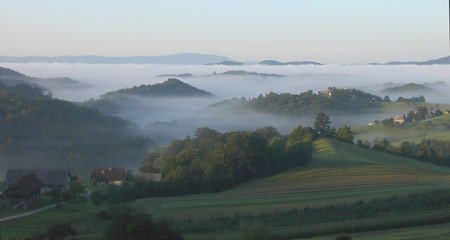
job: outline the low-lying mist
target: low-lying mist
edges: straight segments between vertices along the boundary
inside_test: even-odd
[[[409,83],[430,83],[428,86],[434,90],[434,94],[424,94],[428,102],[450,103],[450,65],[417,66],[413,65],[393,66],[360,65],[284,66],[245,65],[241,66],[206,65],[94,64],[32,63],[28,64],[14,63],[2,63],[1,66],[10,68],[31,76],[42,77],[69,77],[91,86],[80,89],[48,86],[54,97],[76,102],[83,102],[92,98],[96,99],[106,92],[123,88],[162,82],[168,79],[157,75],[190,73],[194,76],[179,79],[196,87],[213,93],[216,97],[212,98],[181,98],[171,97],[163,98],[129,97],[114,115],[135,123],[141,127],[143,134],[153,139],[156,143],[165,144],[174,139],[190,135],[199,127],[208,127],[221,131],[252,129],[269,125],[276,127],[282,132],[289,132],[299,124],[306,126],[311,125],[314,118],[310,116],[296,117],[278,116],[255,112],[249,109],[239,110],[220,107],[211,108],[210,105],[221,100],[236,97],[252,97],[271,92],[299,93],[309,90],[324,90],[331,86],[350,88],[355,88],[381,96],[386,95],[382,92],[386,87],[386,83],[397,85]],[[344,124],[363,125],[401,113],[404,111],[380,114],[332,115],[333,125],[338,126]],[[252,72],[283,75],[285,77],[239,76],[220,75],[220,73],[231,70],[243,70]],[[418,93],[401,93],[402,96],[409,97]],[[395,101],[399,94],[392,94],[391,99]],[[431,84],[439,81],[446,83],[437,85]]]

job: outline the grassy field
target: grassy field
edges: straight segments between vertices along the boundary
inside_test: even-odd
[[[101,236],[103,224],[95,215],[101,210],[89,203],[84,209],[76,211],[72,211],[71,206],[63,206],[61,210],[52,209],[35,215],[5,222],[0,223],[1,239],[8,239],[14,237],[26,237],[36,232],[45,231],[46,228],[55,224],[70,222],[74,227],[77,233],[77,239],[99,239]]]
[[[229,215],[239,212],[269,212],[278,209],[288,209],[339,203],[412,192],[450,187],[450,169],[427,163],[355,147],[351,145],[328,139],[322,139],[315,142],[315,153],[311,162],[306,166],[241,185],[235,188],[219,193],[194,195],[179,197],[155,198],[143,199],[135,201],[131,205],[149,212],[156,216],[175,218],[203,218],[215,215]]]
[[[388,216],[354,220],[335,222],[320,224],[314,224],[299,226],[276,228],[272,228],[272,233],[282,239],[297,239],[330,240],[334,239],[338,236],[346,235],[351,236],[353,240],[366,239],[388,240],[391,239],[413,239],[417,240],[422,239],[449,239],[450,233],[449,227],[450,223],[439,224],[440,221],[450,221],[450,209],[443,209],[441,210],[436,210],[405,214],[399,214]],[[190,234],[183,236],[187,240],[205,240],[209,239],[232,240],[236,239],[238,232],[232,231],[224,232],[205,234]],[[366,231],[368,232],[360,231],[369,227],[372,228],[378,226],[381,228],[387,223],[398,226],[396,229],[390,230]],[[434,225],[419,226],[415,223],[420,222],[437,223]],[[317,235],[321,235],[328,232],[339,232],[338,234],[326,235],[318,237]]]
[[[327,139],[321,139],[314,142],[315,151],[311,162],[304,166],[247,183],[221,193],[191,195],[187,196],[141,199],[128,204],[131,206],[150,213],[155,217],[163,217],[175,219],[198,218],[206,218],[216,215],[231,215],[238,212],[251,212],[256,213],[287,209],[326,205],[409,193],[427,190],[450,188],[450,169],[423,162],[379,152],[363,149],[338,141]],[[76,239],[98,239],[101,235],[103,225],[95,216],[99,210],[90,204],[83,210],[74,213],[67,205],[62,211],[53,210],[28,217],[0,224],[3,240],[16,236],[24,236],[36,231],[41,231],[53,224],[61,222],[72,222],[79,235]],[[308,225],[274,229],[274,233],[282,235],[295,237],[302,236],[314,236],[338,229],[350,231],[353,226],[364,230],[365,226],[374,226],[389,221],[400,226],[405,223],[415,224],[415,221],[432,222],[436,220],[450,221],[450,209],[432,211],[333,223]],[[215,239],[219,234],[221,239],[232,239],[236,232],[229,233],[186,235],[186,239]],[[381,232],[378,236],[375,231],[372,235],[355,235],[355,239],[362,239],[366,236],[372,237],[385,236],[387,232]],[[392,239],[396,239],[398,232],[392,231]],[[327,237],[318,239],[332,239]]]
[[[437,240],[446,240],[450,239],[450,223],[446,223],[444,224],[439,224],[433,225],[421,226],[402,228],[390,230],[374,231],[362,233],[347,234],[355,240],[419,240],[426,240],[430,239]],[[337,234],[327,236],[311,238],[313,240],[327,240],[334,239],[338,236],[342,236],[343,234]]]
[[[374,125],[370,126],[366,126],[352,127],[355,134],[356,139],[368,140],[370,142],[376,138],[386,138],[390,140],[393,144],[398,144],[405,140],[413,142],[419,142],[423,139],[429,138],[446,140],[450,140],[450,115],[445,115],[440,117],[416,123],[409,124],[405,126],[399,127],[386,127],[381,124]]]

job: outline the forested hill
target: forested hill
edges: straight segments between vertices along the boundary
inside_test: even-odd
[[[26,83],[27,85],[38,87],[42,89],[57,88],[67,87],[74,88],[80,88],[88,86],[88,84],[83,83],[73,79],[65,77],[51,78],[40,78],[28,76],[8,68],[0,67],[0,81],[7,85],[14,85]]]
[[[368,108],[374,108],[380,106],[380,103],[390,101],[389,99],[385,99],[359,90],[353,89],[329,88],[328,91],[323,91],[316,93],[309,91],[298,94],[283,93],[279,94],[274,92],[264,95],[259,95],[258,97],[248,100],[244,98],[227,100],[221,102],[213,105],[213,106],[218,107],[222,106],[241,107],[250,108],[262,112],[277,114],[291,115],[314,114],[318,112],[327,110],[331,111],[350,112],[361,112]]]
[[[24,85],[18,85],[11,87],[0,84],[0,176],[5,174],[3,170],[14,167],[23,168],[44,167],[59,167],[68,168],[75,173],[88,172],[91,166],[131,166],[139,163],[145,153],[152,144],[150,140],[141,138],[131,134],[132,125],[120,119],[102,114],[94,110],[76,106],[69,102],[51,98],[38,93],[39,89]],[[34,93],[31,98],[29,93]]]
[[[434,92],[432,89],[424,85],[420,84],[413,83],[409,83],[403,85],[391,87],[384,89],[383,92],[388,93],[402,93],[406,92],[421,93],[429,93]]]
[[[134,95],[150,97],[165,97],[176,96],[180,97],[207,96],[213,96],[211,93],[194,87],[175,78],[170,78],[163,83],[159,83],[152,85],[146,85],[136,86],[129,88],[122,89],[104,94],[101,98],[109,98],[120,95]]]

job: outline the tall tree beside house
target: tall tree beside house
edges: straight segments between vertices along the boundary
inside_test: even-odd
[[[331,127],[330,126],[331,122],[329,116],[322,112],[318,114],[317,115],[314,124],[314,128],[320,136],[327,136],[329,135],[331,131]]]
[[[52,201],[55,202],[58,211],[59,209],[60,211],[63,202],[69,200],[70,197],[67,191],[62,187],[57,187],[52,189],[49,194],[50,194]]]
[[[69,188],[68,192],[69,200],[72,204],[72,210],[75,211],[76,209],[76,205],[79,204],[86,204],[87,200],[86,195],[85,197],[86,189],[82,184],[77,181],[73,181],[69,183]]]

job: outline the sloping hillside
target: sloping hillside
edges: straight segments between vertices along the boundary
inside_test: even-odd
[[[12,85],[23,84],[23,83],[43,89],[66,88],[81,88],[89,86],[85,83],[80,82],[76,80],[65,77],[51,78],[43,78],[31,77],[18,72],[11,69],[7,68],[0,67],[0,81],[7,85]]]
[[[388,127],[381,124],[374,125],[370,126],[364,126],[354,127],[353,130],[355,134],[357,139],[368,140],[369,142],[376,138],[386,138],[394,144],[398,144],[402,142],[402,141],[419,142],[423,139],[431,138],[436,139],[446,140],[450,140],[450,115],[443,115],[443,116],[415,123],[409,124],[405,126],[399,127]]]
[[[128,122],[83,107],[79,107],[71,103],[45,96],[37,88],[33,88],[26,85],[17,85],[13,87],[0,86],[0,180],[9,168],[44,168],[48,167],[59,168],[68,168],[74,173],[86,173],[94,166],[136,166],[152,144],[150,140],[137,136],[134,132],[134,126]]]
[[[145,209],[158,216],[181,218],[189,217],[193,218],[204,217],[220,214],[232,214],[236,212],[265,212],[283,209],[299,208],[350,201],[415,191],[450,187],[450,169],[419,161],[356,147],[348,144],[328,139],[321,139],[314,142],[315,153],[310,163],[305,166],[248,183],[226,191],[214,194],[207,194],[168,198],[160,198],[146,199],[135,201],[132,205]]]
[[[101,98],[105,99],[120,95],[135,95],[149,97],[167,97],[174,96],[181,97],[204,96],[212,96],[212,94],[203,90],[194,87],[175,78],[170,78],[163,83],[159,83],[152,85],[146,85],[136,86],[129,88],[122,89],[104,94]]]

